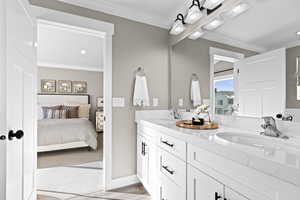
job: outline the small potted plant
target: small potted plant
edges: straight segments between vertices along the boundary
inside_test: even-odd
[[[208,122],[211,123],[211,121],[209,111],[209,105],[201,104],[203,105],[198,106],[194,111],[192,120],[192,124],[195,125],[204,125],[205,123],[205,117],[209,118],[208,119]]]

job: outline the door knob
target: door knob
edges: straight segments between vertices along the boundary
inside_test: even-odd
[[[8,138],[9,140],[13,140],[14,137],[18,139],[20,139],[24,136],[24,132],[22,130],[18,130],[15,134],[13,130],[10,130],[8,134]]]
[[[5,137],[7,136],[3,135],[1,137],[0,135],[0,140],[5,140],[7,138]]]

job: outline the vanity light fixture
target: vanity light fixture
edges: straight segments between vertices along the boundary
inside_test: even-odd
[[[189,24],[193,24],[200,19],[203,15],[202,10],[201,12],[201,8],[200,1],[198,0],[193,0],[192,4],[189,9],[187,15],[185,19],[185,22]]]
[[[300,36],[300,31],[297,31],[296,34],[298,36]]]
[[[184,17],[181,13],[179,14],[178,14],[174,24],[173,25],[170,31],[170,34],[175,35],[177,35],[181,33],[186,29],[184,25],[185,24]]]
[[[195,40],[201,37],[205,32],[201,29],[200,29],[196,31],[189,36],[189,39]]]
[[[224,13],[224,14],[221,15],[226,18],[228,17],[229,18],[233,18],[241,14],[246,11],[250,8],[250,5],[247,3],[242,3],[238,5],[229,11]]]
[[[203,7],[205,7],[207,9],[212,10],[219,6],[220,4],[224,2],[224,0],[206,0],[204,3]]]
[[[222,25],[224,22],[225,21],[221,18],[216,18],[204,26],[203,27],[204,29],[209,30],[210,30],[210,31],[215,29]]]

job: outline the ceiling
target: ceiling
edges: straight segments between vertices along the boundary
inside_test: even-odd
[[[204,34],[204,38],[233,45],[255,51],[261,52],[282,47],[288,47],[300,45],[300,36],[296,36],[296,32],[300,30],[300,16],[299,12],[300,4],[299,0],[246,0],[251,6],[250,10],[236,18],[228,20],[224,25],[215,31]],[[133,20],[169,29],[178,12],[185,12],[192,0],[133,0],[59,0],[69,3],[123,17]]]
[[[38,65],[42,67],[46,67],[65,68],[82,70],[93,71],[103,71],[103,39],[95,33],[92,33],[87,30],[85,30],[75,27],[66,26],[59,24],[52,24],[51,22],[47,22],[43,21],[42,23],[38,23],[38,42],[37,55]]]

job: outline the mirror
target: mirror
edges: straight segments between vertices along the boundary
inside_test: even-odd
[[[209,101],[209,89],[210,91],[209,83],[210,79],[209,74],[210,74],[209,59],[208,48],[206,48],[207,44],[205,46],[201,45],[201,42],[188,39],[185,39],[180,42],[172,47],[171,56],[171,64],[170,68],[171,80],[170,78],[171,86],[171,107],[175,108],[186,109],[192,109],[198,104]],[[191,99],[191,85],[193,81],[195,87],[199,86],[199,94],[194,94],[194,97],[199,98],[200,96],[201,102],[193,102]],[[194,89],[197,90],[197,88]]]
[[[170,84],[170,107],[182,109],[191,109],[195,108],[191,96],[191,87],[194,74],[198,78],[200,90],[201,102],[210,105],[212,114],[221,115],[232,115],[252,117],[260,117],[268,115],[275,117],[280,113],[285,117],[292,115],[294,121],[300,122],[300,102],[298,99],[300,88],[297,84],[297,67],[299,64],[300,50],[300,46],[286,49],[281,49],[260,54],[250,51],[232,47],[227,45],[203,39],[193,40],[189,39],[185,39],[171,47]]]
[[[219,114],[231,115],[233,113],[234,101],[234,92],[233,67],[233,63],[247,56],[255,55],[255,52],[253,52],[236,48],[223,44],[203,39],[193,40],[186,38],[175,45],[171,47],[170,81],[171,85],[170,107],[182,109],[194,109],[197,105],[202,104],[210,105],[211,109],[215,112]],[[193,101],[193,97],[198,95],[193,95],[193,90],[199,90],[192,86],[196,84],[195,81],[198,81],[201,101],[198,103]],[[210,82],[213,77],[214,82]],[[211,65],[212,61],[215,64]]]

